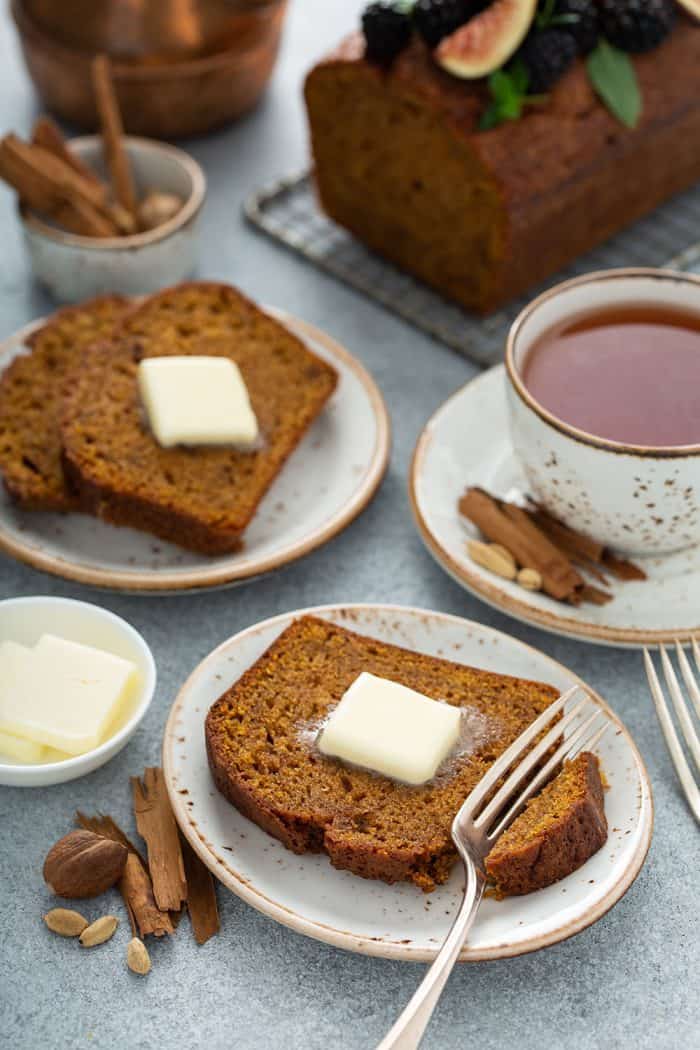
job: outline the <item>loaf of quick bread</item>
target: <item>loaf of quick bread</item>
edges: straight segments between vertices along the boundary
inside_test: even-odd
[[[525,106],[519,120],[508,120],[489,130],[478,130],[490,97],[487,79],[461,80],[442,69],[417,35],[389,66],[367,60],[363,36],[353,35],[309,73],[305,88],[318,193],[328,215],[382,255],[472,311],[486,313],[511,300],[700,179],[700,29],[680,14],[674,30],[654,50],[631,56],[643,100],[643,111],[635,128],[626,127],[599,101],[582,58],[575,59],[541,104]]]

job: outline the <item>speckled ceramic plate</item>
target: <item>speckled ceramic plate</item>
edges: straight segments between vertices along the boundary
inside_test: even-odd
[[[207,764],[203,726],[208,707],[249,667],[294,618],[308,612],[388,642],[496,671],[548,681],[562,691],[580,680],[563,666],[507,635],[457,617],[397,606],[354,605],[300,610],[262,622],[225,641],[195,669],[175,701],[165,731],[163,761],[172,805],[183,833],[216,877],[247,903],[292,929],[336,946],[371,955],[416,961],[432,959],[446,934],[460,898],[462,874],[456,869],[448,883],[427,896],[409,884],[390,886],[335,870],[324,855],[296,856],[237,812],[215,789]],[[610,832],[608,844],[575,873],[555,885],[527,896],[503,901],[484,900],[462,957],[466,960],[492,959],[525,953],[565,939],[592,924],[620,899],[640,871],[650,843],[653,819],[651,789],[641,757],[627,730],[600,697],[589,690],[614,724],[597,748],[610,788],[605,797]]]
[[[373,379],[355,357],[320,330],[281,311],[268,310],[307,343],[312,350],[339,370],[340,380],[335,393],[273,483],[246,532],[244,548],[232,554],[209,559],[128,528],[118,528],[81,514],[65,515],[20,511],[0,488],[0,551],[49,573],[98,587],[137,592],[176,592],[236,584],[285,565],[327,542],[358,516],[371,500],[385,474],[390,450],[390,421],[383,399]],[[43,322],[36,322],[0,345],[0,370],[20,351],[31,331]]]
[[[575,609],[539,593],[528,592],[515,583],[501,579],[468,558],[466,541],[478,531],[460,518],[456,507],[459,497],[468,485],[478,485],[504,498],[515,499],[527,491],[526,482],[514,452],[509,431],[503,366],[498,366],[475,378],[449,398],[431,418],[419,438],[414,454],[409,481],[410,498],[418,529],[430,553],[457,582],[490,604],[520,620],[556,633],[602,644],[636,647],[700,634],[700,547],[671,555],[635,559],[649,576],[645,582],[610,581],[609,588],[615,600],[602,607],[585,604]]]

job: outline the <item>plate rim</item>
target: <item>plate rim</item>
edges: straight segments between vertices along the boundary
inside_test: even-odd
[[[435,437],[434,431],[444,413],[470,388],[481,381],[495,382],[498,373],[505,375],[505,365],[499,364],[474,376],[450,395],[432,414],[421,431],[413,451],[408,476],[408,495],[415,525],[426,548],[443,570],[462,587],[494,608],[522,622],[536,626],[557,635],[596,644],[639,649],[645,646],[673,642],[677,639],[685,642],[700,634],[700,626],[674,630],[613,627],[574,618],[532,605],[525,599],[512,596],[494,581],[487,579],[467,564],[456,561],[430,527],[418,495],[418,484],[423,472],[426,454]]]
[[[281,624],[295,617],[353,610],[373,610],[389,614],[399,612],[459,624],[465,628],[483,631],[536,654],[567,675],[584,689],[622,733],[633,756],[641,781],[640,806],[642,829],[640,840],[628,864],[603,898],[583,914],[569,920],[550,932],[532,937],[516,945],[500,944],[491,948],[472,950],[466,944],[458,957],[461,962],[477,962],[520,956],[566,940],[597,922],[623,897],[635,881],[645,862],[652,840],[654,825],[654,801],[650,778],[642,756],[629,730],[607,702],[581,678],[561,663],[540,650],[503,631],[456,615],[414,606],[388,603],[352,602],[326,604],[294,610],[266,618],[239,631],[222,642],[198,663],[180,688],[169,712],[164,731],[161,758],[168,795],[178,825],[190,845],[213,875],[234,894],[261,913],[294,931],[335,947],[374,957],[406,961],[432,962],[441,946],[432,949],[418,948],[395,941],[375,940],[305,918],[259,891],[209,846],[191,820],[185,803],[174,778],[172,751],[177,735],[175,726],[179,711],[196,678],[206,674],[221,652],[247,635]]]
[[[167,569],[131,570],[102,568],[78,564],[60,555],[38,550],[10,534],[0,516],[0,552],[37,570],[71,581],[103,589],[136,594],[191,593],[242,583],[273,571],[305,556],[328,542],[340,533],[364,511],[377,493],[388,468],[392,444],[391,418],[380,388],[369,371],[356,356],[323,330],[283,309],[264,305],[264,310],[303,340],[320,343],[332,358],[339,359],[358,379],[368,399],[377,426],[377,437],[366,471],[352,494],[328,519],[309,534],[258,561],[250,561],[241,568],[225,564],[215,568],[203,566],[178,575]],[[31,322],[0,342],[0,373],[3,368],[3,358],[47,320],[48,316]]]

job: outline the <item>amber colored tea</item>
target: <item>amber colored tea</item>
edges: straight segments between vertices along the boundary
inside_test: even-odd
[[[568,319],[546,332],[531,348],[524,363],[522,381],[539,404],[560,420],[590,434],[621,443],[658,447],[700,444],[700,315],[665,307],[632,305],[612,308]]]

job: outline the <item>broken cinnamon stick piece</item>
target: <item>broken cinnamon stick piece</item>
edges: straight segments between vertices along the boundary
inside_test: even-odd
[[[158,937],[175,932],[169,913],[160,910],[155,901],[151,879],[144,860],[134,845],[112,818],[98,814],[94,817],[89,817],[78,810],[75,818],[78,825],[105,837],[114,839],[127,846],[129,852],[125,869],[118,886],[128,912],[133,934],[142,937],[152,934]]]
[[[209,871],[183,836],[181,836],[181,843],[184,860],[187,885],[187,906],[194,935],[196,941],[200,946],[218,932],[220,926],[214,879]]]
[[[34,125],[32,135],[32,143],[41,147],[51,153],[70,167],[78,174],[85,179],[99,184],[99,179],[95,172],[78,157],[70,148],[61,131],[54,121],[46,116],[39,116]]]
[[[521,567],[536,569],[541,575],[545,593],[559,600],[570,600],[577,590],[583,587],[584,580],[573,568],[568,560],[527,517],[523,510],[513,507],[519,514],[511,514],[506,510],[512,505],[499,503],[480,488],[469,488],[459,500],[459,511],[479,528],[486,538],[507,548],[514,556]]]
[[[149,870],[152,881],[154,897],[159,908],[163,911],[178,911],[187,899],[187,885],[178,829],[172,811],[162,770],[156,766],[145,769],[143,780],[132,776],[133,806],[138,830],[147,845]]]
[[[535,509],[526,511],[538,527],[563,550],[573,557],[580,557],[597,563],[602,561],[605,549],[604,545],[583,534],[577,532],[556,519],[541,507],[535,504]]]
[[[117,229],[105,213],[106,190],[86,180],[54,155],[39,146],[31,146],[12,134],[7,134],[0,142],[0,177],[13,186],[24,203],[39,214],[47,216],[71,232],[82,235],[104,237],[116,235]]]
[[[619,579],[627,581],[637,580],[639,581],[647,579],[647,574],[637,565],[629,561],[612,554],[610,551],[606,550],[603,556],[603,566]]]
[[[133,217],[135,223],[138,203],[131,165],[124,144],[123,124],[114,88],[109,59],[106,55],[97,55],[92,64],[92,81],[101,127],[105,159],[110,175],[115,200]]]

